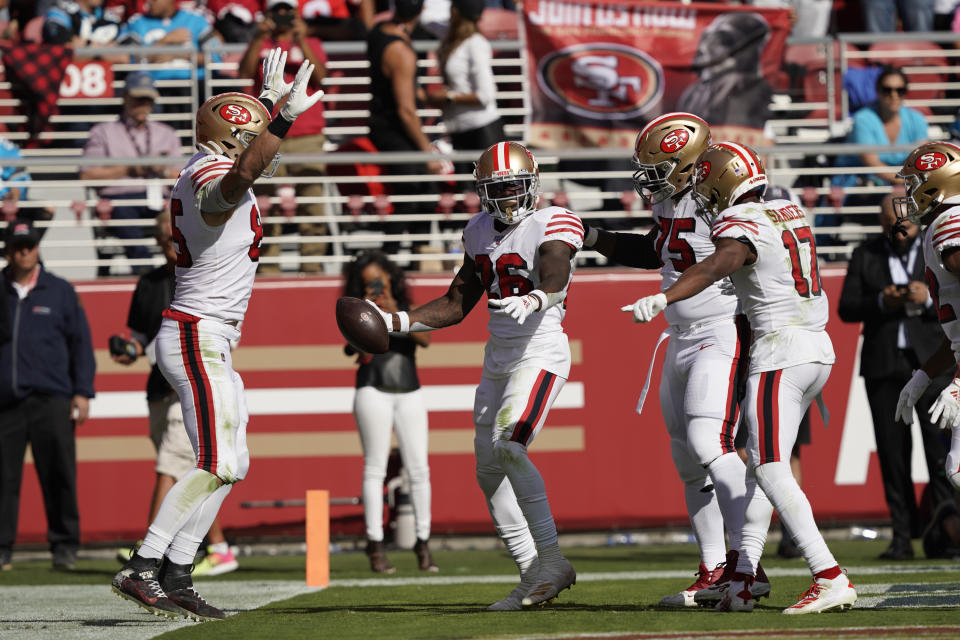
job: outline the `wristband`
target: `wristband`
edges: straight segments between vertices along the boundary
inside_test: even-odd
[[[540,311],[546,308],[547,302],[547,298],[546,294],[542,291],[538,290],[534,290],[529,293],[529,297],[535,298],[538,302],[538,307],[535,311]]]
[[[583,242],[584,247],[588,248],[593,248],[596,243],[598,239],[598,230],[594,227],[587,225],[586,227],[586,231]]]
[[[285,138],[293,123],[293,121],[288,120],[282,113],[272,119],[267,128],[267,131],[280,138]]]
[[[270,98],[262,95],[257,98],[266,109],[268,113],[272,113],[275,105],[274,101]]]
[[[407,312],[402,311],[395,314],[398,318],[400,322],[400,327],[399,332],[404,333],[409,332],[410,328],[410,323],[409,316]]]

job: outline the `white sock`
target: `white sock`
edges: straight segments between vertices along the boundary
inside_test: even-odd
[[[164,498],[153,522],[150,526],[138,553],[142,557],[158,559],[165,554],[177,532],[181,530],[194,513],[220,486],[216,476],[206,471],[194,468],[179,480],[170,490]]]
[[[686,506],[690,522],[699,548],[701,561],[708,569],[712,569],[725,560],[726,552],[726,545],[723,528],[723,519],[714,489],[704,490],[711,485],[709,478],[705,477],[684,485]]]
[[[509,479],[500,473],[499,480],[491,474],[478,474],[479,483],[486,496],[488,508],[498,534],[512,558],[523,573],[537,557],[536,547],[529,528],[518,503]]]
[[[723,520],[729,539],[729,549],[740,549],[740,540],[744,517],[746,494],[746,466],[735,451],[722,455],[711,462],[707,469],[714,484],[714,489]]]
[[[201,543],[217,515],[224,500],[232,488],[233,484],[224,484],[209,496],[192,515],[176,535],[172,541],[166,555],[174,564],[192,564]]]
[[[740,551],[737,567],[738,572],[750,575],[755,575],[764,547],[773,511],[773,507],[765,494],[757,484],[756,476],[748,470],[746,478],[746,489],[744,521],[741,534]]]
[[[512,485],[517,501],[534,540],[541,565],[560,560],[562,556],[559,550],[556,527],[550,509],[542,476],[527,455],[526,447],[518,442],[506,441],[497,441],[494,446],[494,451]]]
[[[785,527],[790,533],[800,552],[806,561],[813,574],[837,566],[836,561],[826,544],[816,524],[809,501],[796,481],[787,462],[772,462],[757,467],[758,482],[771,501]]]

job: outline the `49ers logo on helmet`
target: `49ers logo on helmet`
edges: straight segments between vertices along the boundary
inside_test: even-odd
[[[937,169],[943,166],[948,161],[945,155],[939,152],[930,152],[922,155],[915,162],[915,169],[922,171],[929,171]]]
[[[660,144],[660,149],[667,153],[675,153],[684,147],[690,138],[688,131],[684,129],[675,129],[667,134],[662,140]]]
[[[237,104],[230,103],[222,106],[219,110],[219,115],[225,120],[236,125],[244,125],[250,123],[252,119],[251,113],[244,107]]]
[[[694,182],[698,184],[702,183],[709,175],[711,168],[711,163],[708,161],[702,161],[697,164],[695,168],[694,178]]]

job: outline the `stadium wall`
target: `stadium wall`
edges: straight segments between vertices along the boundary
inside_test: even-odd
[[[630,528],[686,523],[683,491],[670,459],[668,441],[656,399],[659,377],[655,366],[649,399],[640,417],[634,411],[663,322],[637,326],[618,307],[657,290],[659,278],[655,273],[603,270],[577,274],[568,300],[567,327],[574,359],[571,377],[531,451],[546,481],[553,511],[562,530]],[[303,498],[306,489],[327,488],[334,497],[360,496],[362,459],[351,412],[355,364],[343,351],[333,312],[341,281],[332,278],[258,279],[234,361],[245,382],[251,416],[248,430],[252,461],[249,476],[230,494],[221,513],[223,524],[232,535],[303,535],[303,507],[244,509],[242,502]],[[127,369],[110,361],[107,351],[108,336],[123,331],[134,282],[82,283],[76,284],[91,323],[98,366],[96,393],[89,421],[77,429],[81,525],[85,542],[132,539],[143,536],[154,477],[144,389],[148,366],[142,361]],[[821,276],[831,304],[830,332],[839,358],[823,395],[831,417],[827,430],[814,410],[811,445],[803,449],[804,486],[820,522],[865,520],[887,517],[870,418],[858,371],[859,326],[842,323],[835,313],[844,269],[825,269]],[[433,334],[432,346],[420,352],[420,373],[430,411],[434,533],[492,532],[485,505],[474,478],[471,415],[473,388],[479,378],[487,316],[481,304],[463,324]],[[43,542],[46,526],[39,487],[29,454],[22,494],[18,542]],[[362,534],[362,509],[356,506],[333,506],[333,534]],[[420,303],[441,294],[449,283],[447,275],[413,278],[413,297]],[[920,453],[915,451],[914,480],[926,482]]]

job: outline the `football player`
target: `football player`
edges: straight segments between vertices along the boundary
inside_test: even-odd
[[[746,467],[734,449],[734,439],[739,420],[739,403],[746,380],[749,345],[749,329],[727,278],[707,287],[703,292],[666,310],[669,340],[664,360],[659,394],[662,411],[671,442],[671,455],[685,491],[686,506],[701,555],[696,582],[679,592],[660,599],[660,606],[679,607],[696,606],[697,602],[721,599],[736,566],[744,511]],[[649,122],[638,134],[633,158],[635,190],[653,210],[655,225],[647,235],[608,232],[587,225],[584,245],[623,265],[660,270],[664,291],[687,269],[714,252],[709,225],[697,215],[691,192],[693,169],[697,157],[710,143],[710,127],[700,118],[690,113],[668,113]],[[752,589],[756,597],[769,595],[770,585],[760,567]],[[724,526],[730,537],[730,552],[724,537]]]
[[[906,196],[893,200],[899,217],[924,226],[923,248],[926,265],[925,277],[931,297],[936,307],[945,338],[940,347],[914,375],[901,391],[896,416],[908,424],[912,422],[914,406],[937,373],[960,362],[960,323],[955,310],[960,309],[960,147],[946,142],[931,142],[919,146],[908,156],[899,174],[906,186]],[[942,428],[952,430],[952,440],[946,463],[946,475],[956,489],[960,489],[960,381],[955,375],[953,382],[945,388],[930,409],[931,420]]]
[[[762,201],[767,180],[761,161],[753,150],[735,143],[720,143],[709,146],[698,158],[694,168],[694,196],[699,214],[709,222],[716,252],[689,268],[665,291],[639,299],[627,308],[639,322],[647,322],[669,306],[690,298],[725,277],[730,277],[753,333],[746,394],[743,404],[748,434],[748,462],[746,508],[740,552],[733,581],[717,605],[718,610],[752,611],[754,600],[751,591],[774,506],[814,575],[813,586],[783,613],[802,614],[852,606],[857,596],[851,582],[838,566],[817,527],[808,500],[791,473],[789,459],[803,414],[824,386],[836,357],[825,328],[829,313],[827,298],[821,287],[813,235],[803,209],[787,200]]]
[[[230,343],[240,338],[238,326],[246,312],[259,259],[262,226],[252,185],[269,166],[276,167],[279,144],[297,117],[317,103],[323,92],[306,95],[313,64],[304,62],[291,85],[282,80],[286,54],[277,49],[264,60],[264,82],[259,101],[240,93],[219,94],[201,104],[196,117],[196,144],[198,151],[181,172],[171,192],[172,233],[177,249],[175,292],[156,339],[157,364],[179,396],[185,425],[198,460],[195,468],[179,479],[165,497],[138,551],[113,578],[112,591],[157,615],[204,620],[225,618],[223,611],[206,603],[193,587],[190,572],[197,549],[233,484],[243,479],[250,463],[246,440],[247,413],[242,380],[232,368]],[[288,98],[277,116],[270,120],[273,107],[284,95]]]
[[[490,337],[486,345],[482,377],[474,399],[476,474],[497,531],[520,570],[521,581],[506,598],[490,605],[489,610],[513,610],[550,601],[576,581],[576,573],[559,548],[556,528],[548,502],[544,480],[526,451],[543,426],[550,409],[570,373],[571,354],[562,325],[566,293],[572,277],[575,253],[582,247],[583,227],[578,216],[558,206],[536,209],[540,193],[539,169],[533,155],[519,142],[500,142],[485,150],[475,165],[476,186],[484,211],[471,218],[463,231],[464,262],[445,294],[409,312],[383,313],[389,331],[410,332],[430,331],[459,323],[487,292]]]

